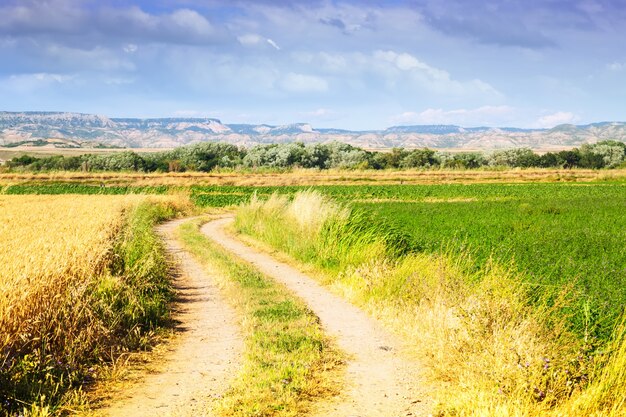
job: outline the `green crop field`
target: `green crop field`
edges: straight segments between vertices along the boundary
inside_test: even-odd
[[[365,210],[406,232],[411,236],[412,246],[416,251],[435,252],[441,251],[459,255],[469,255],[475,268],[484,268],[490,259],[515,271],[527,284],[550,290],[550,286],[558,290],[567,285],[571,286],[581,308],[571,312],[573,325],[579,333],[586,331],[602,340],[608,338],[617,319],[622,313],[626,299],[626,186],[618,184],[575,185],[557,184],[522,184],[516,185],[474,184],[462,186],[439,185],[435,186],[385,187],[371,191],[373,200],[354,203],[355,207]]]
[[[294,189],[279,189],[285,195],[269,197],[273,189],[257,189],[257,197],[237,210],[235,228],[286,253],[322,274],[324,282],[407,338],[428,369],[435,384],[441,388],[442,415],[622,415],[624,385],[625,343],[624,307],[626,299],[626,186],[619,181],[581,184],[455,184],[375,186],[314,186],[312,191],[293,194]],[[614,414],[594,414],[606,406]]]
[[[136,194],[164,194],[170,189],[165,186],[115,186],[93,185],[77,183],[51,183],[46,185],[38,184],[10,185],[0,189],[3,194],[14,195],[47,195],[70,194],[93,195],[113,195]]]

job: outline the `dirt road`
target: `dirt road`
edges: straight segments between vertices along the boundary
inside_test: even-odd
[[[173,343],[162,364],[157,366],[157,371],[146,376],[143,381],[125,392],[125,398],[116,401],[111,407],[101,410],[100,414],[114,417],[169,416],[211,416],[211,402],[228,388],[229,381],[236,374],[243,346],[235,312],[222,297],[213,280],[172,235],[174,231],[186,219],[169,222],[159,227],[168,251],[177,260],[181,274],[174,279],[178,299],[173,318],[179,322],[180,334]]]
[[[320,404],[314,415],[319,416],[346,417],[351,416],[368,417],[427,416],[429,407],[426,394],[420,386],[420,370],[417,365],[400,354],[401,346],[396,340],[361,310],[331,293],[309,277],[294,268],[252,248],[231,237],[223,228],[232,221],[232,217],[209,222],[202,227],[202,232],[233,254],[251,263],[263,273],[282,283],[306,302],[313,312],[319,317],[326,332],[337,341],[339,347],[349,354],[347,390],[330,403]]]

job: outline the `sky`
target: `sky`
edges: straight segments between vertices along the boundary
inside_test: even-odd
[[[0,0],[0,111],[66,111],[101,114],[111,117],[214,117],[226,123],[281,124],[308,122],[315,126],[358,130],[381,129],[395,125],[436,124],[538,128],[547,128],[564,123],[584,124],[593,122],[626,120],[626,0],[392,0],[388,1],[178,0]]]

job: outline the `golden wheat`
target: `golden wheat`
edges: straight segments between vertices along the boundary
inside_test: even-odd
[[[59,318],[61,307],[73,301],[75,309],[80,311],[79,297],[90,283],[90,278],[100,274],[107,263],[115,235],[122,225],[124,210],[143,197],[77,196],[59,196],[0,196],[0,233],[1,239],[0,264],[0,327],[2,336],[0,340],[0,352],[13,353],[26,350],[29,343],[36,342],[43,337],[49,337],[58,344],[71,347],[78,323],[71,323],[79,317],[68,310]]]

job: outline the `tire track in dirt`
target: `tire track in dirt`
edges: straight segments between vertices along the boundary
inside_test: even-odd
[[[224,229],[234,218],[228,217],[206,223],[202,228],[202,232],[208,237],[236,256],[250,263],[263,273],[282,283],[306,302],[311,309],[320,319],[326,333],[335,338],[340,348],[350,355],[347,368],[347,384],[346,391],[330,402],[318,405],[313,415],[320,416],[346,417],[350,416],[367,417],[429,416],[429,405],[428,396],[421,384],[419,367],[413,362],[403,357],[401,344],[361,310],[325,289],[312,279],[294,268],[242,243],[229,235]]]
[[[125,393],[125,397],[97,413],[113,417],[142,416],[202,416],[211,415],[211,403],[221,396],[228,387],[231,380],[236,374],[243,349],[243,341],[234,310],[223,298],[214,280],[174,237],[174,231],[182,223],[190,219],[181,219],[168,222],[158,227],[158,231],[163,238],[167,250],[175,260],[179,271],[174,282],[177,297],[173,319],[177,321],[180,334],[172,344],[156,371],[147,375],[143,381],[133,386]]]

